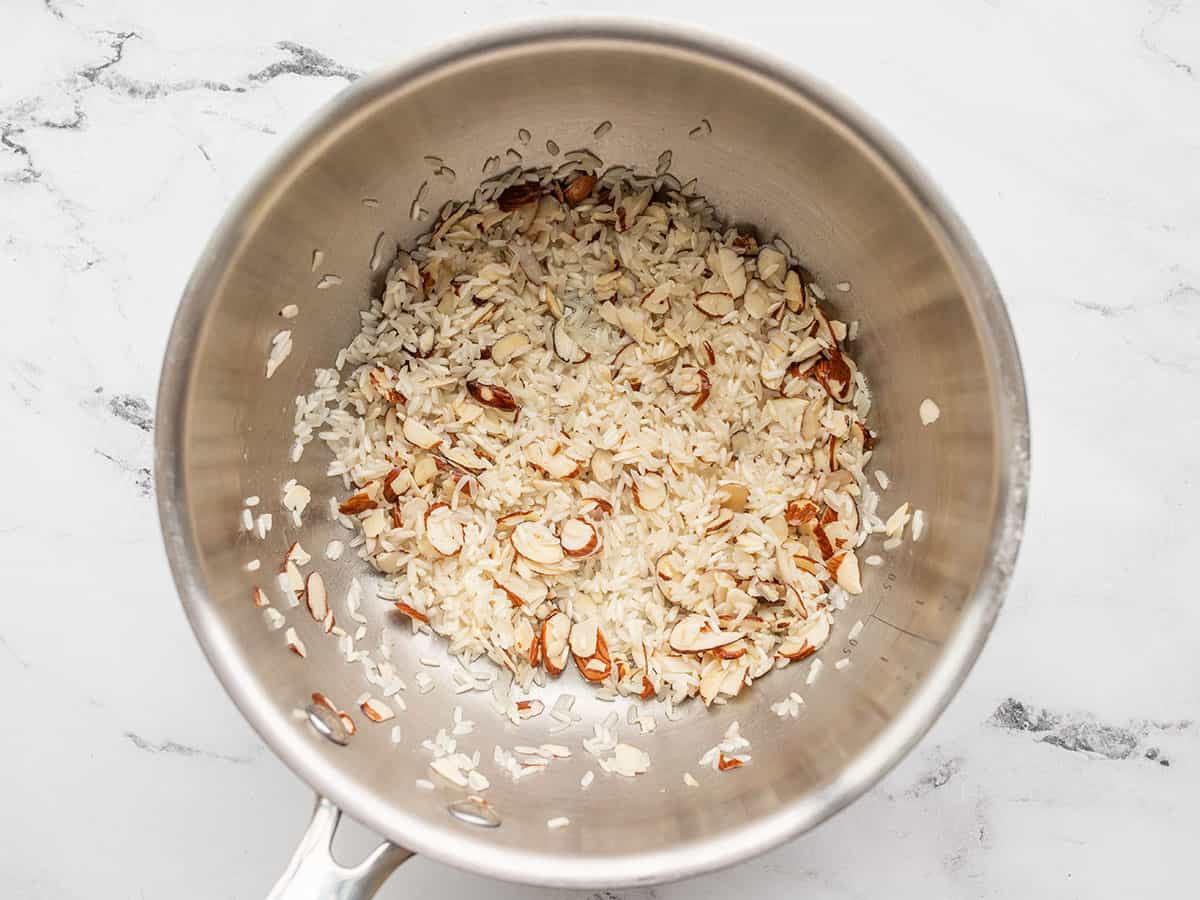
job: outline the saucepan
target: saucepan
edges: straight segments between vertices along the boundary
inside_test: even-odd
[[[411,851],[499,879],[560,887],[622,887],[682,878],[745,859],[809,830],[866,791],[920,739],[966,677],[998,612],[1021,539],[1028,465],[1027,412],[1019,358],[1001,297],[979,249],[931,182],[896,144],[827,86],[728,42],[637,24],[604,22],[509,30],[460,44],[364,79],[334,98],[256,177],[218,227],[185,289],[166,351],[158,404],[156,462],[159,509],[166,546],[187,617],[225,689],[266,743],[320,798],[309,829],[273,897],[368,897]],[[495,713],[485,692],[456,692],[455,664],[432,639],[400,626],[390,603],[372,602],[373,574],[349,551],[335,564],[318,557],[339,616],[351,578],[363,585],[361,648],[387,642],[395,669],[411,677],[421,658],[443,654],[425,693],[409,688],[395,720],[378,726],[357,713],[356,700],[367,688],[362,667],[301,608],[286,607],[274,579],[288,548],[297,540],[317,557],[330,540],[348,535],[320,506],[336,491],[319,441],[292,463],[294,400],[359,329],[359,314],[384,277],[371,258],[415,241],[445,201],[470,196],[486,167],[554,164],[558,154],[587,147],[608,163],[653,170],[669,149],[672,173],[691,179],[731,223],[753,223],[763,239],[781,235],[827,289],[839,318],[860,321],[856,359],[873,384],[877,466],[890,474],[889,504],[906,500],[926,511],[926,532],[864,570],[864,591],[841,615],[821,654],[827,675],[808,686],[801,665],[772,673],[726,705],[688,704],[635,742],[652,755],[651,771],[632,779],[603,774],[585,791],[579,781],[589,764],[578,744],[614,708],[571,673],[543,689],[547,705],[572,692],[578,722],[562,733],[548,714],[516,726]],[[516,783],[496,772],[480,796],[433,777],[422,742],[453,726],[453,708],[476,729],[457,738],[460,751],[481,753],[485,772],[495,746],[563,744],[574,756]],[[752,764],[690,787],[680,778],[735,720],[752,743]],[[362,865],[348,869],[332,860],[328,844],[342,810],[387,839]],[[292,478],[313,489],[313,505],[299,527],[278,504],[283,485]],[[263,366],[274,337],[289,329],[292,353],[268,381]],[[769,706],[795,689],[805,697],[800,715],[780,718]],[[925,425],[918,409],[927,397],[941,409],[937,423]],[[357,727],[351,736],[329,708],[352,711]],[[242,528],[242,510],[254,495],[253,529]],[[294,633],[307,652],[289,652],[285,635]]]

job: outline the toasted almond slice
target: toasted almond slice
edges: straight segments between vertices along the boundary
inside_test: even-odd
[[[553,566],[564,559],[563,548],[559,541],[547,527],[537,522],[522,522],[515,527],[510,539],[516,552],[529,561],[537,564]]]
[[[568,556],[577,558],[586,557],[594,554],[599,548],[600,543],[599,534],[592,523],[583,518],[571,518],[564,521],[560,529],[560,542],[564,553]]]
[[[752,279],[747,286],[743,299],[744,308],[753,319],[763,319],[769,316],[778,302],[772,299],[771,292],[763,282],[757,279]]]
[[[757,257],[757,271],[760,278],[771,284],[780,285],[783,279],[787,264],[785,255],[773,247],[767,246],[760,250]]]
[[[631,485],[634,501],[640,508],[646,511],[652,511],[663,505],[667,498],[667,489],[665,481],[659,475],[652,473],[646,473],[633,476]]]
[[[698,375],[700,386],[696,399],[692,405],[692,410],[698,410],[709,399],[711,392],[711,382],[707,372],[703,369],[698,369]]]
[[[608,481],[615,475],[615,466],[613,454],[607,450],[601,449],[594,452],[590,461],[591,474],[599,483]]]
[[[408,604],[401,601],[397,601],[393,604],[397,610],[403,614],[414,620],[426,624],[430,623],[428,617],[424,614]]]
[[[811,499],[802,497],[789,501],[785,510],[785,519],[787,524],[792,526],[801,527],[816,521],[819,514],[819,505]]]
[[[721,318],[732,312],[735,305],[733,296],[726,292],[703,292],[697,296],[695,303],[696,308],[703,314],[712,318]]]
[[[785,302],[789,311],[796,313],[805,307],[807,299],[806,288],[800,273],[793,268],[787,272],[784,281]]]
[[[534,444],[526,448],[525,456],[529,464],[543,472],[548,478],[565,479],[576,477],[581,471],[584,465],[579,461],[560,453],[548,454],[540,444]]]
[[[405,419],[402,428],[403,437],[410,443],[422,449],[431,450],[439,446],[443,440],[438,434],[417,419],[410,416]]]
[[[741,633],[713,630],[705,617],[692,615],[680,620],[673,628],[668,639],[669,647],[679,653],[703,653],[732,644],[742,638]]]
[[[808,404],[803,413],[801,424],[801,436],[805,441],[813,442],[820,433],[820,418],[826,402],[822,396]]]
[[[307,606],[313,619],[318,622],[322,622],[329,611],[326,588],[322,576],[316,572],[312,572],[306,577],[305,596]]]
[[[643,700],[648,700],[656,697],[656,689],[647,675],[642,675],[642,689],[638,696]]]
[[[330,699],[323,692],[313,692],[311,695],[312,702],[325,708],[336,715],[340,712]]]
[[[613,505],[603,498],[589,497],[583,500],[580,507],[581,512],[583,516],[593,522],[600,522],[606,517],[612,515],[613,511]]]
[[[269,601],[265,593],[258,587],[253,588],[253,601],[256,608],[263,608],[269,606]]]
[[[743,760],[737,757],[726,756],[723,752],[719,754],[717,769],[722,772],[742,767],[744,764]]]
[[[508,390],[501,386],[489,384],[477,381],[467,381],[466,386],[468,393],[475,401],[484,406],[506,412],[513,412],[519,409],[514,397]],[[405,428],[407,428],[407,422],[412,420],[406,420]],[[406,429],[405,435],[407,439],[408,434]]]
[[[802,571],[815,576],[819,575],[820,567],[820,563],[816,560],[804,554],[797,554],[793,556],[793,561],[797,568]]]
[[[300,658],[305,658],[307,654],[305,644],[299,637],[294,628],[290,627],[285,631],[285,639],[288,649]]]
[[[339,507],[339,512],[344,515],[356,515],[362,512],[376,508],[377,504],[366,492],[360,492],[353,495],[345,501]]]
[[[544,710],[544,703],[539,699],[533,698],[516,702],[517,716],[524,721],[535,717],[541,714]]]
[[[298,593],[304,590],[304,579],[298,567],[294,561],[286,558],[283,569],[283,575],[285,576],[286,586],[289,590]]]
[[[579,364],[590,358],[590,354],[577,342],[570,332],[565,320],[560,319],[555,321],[551,327],[551,342],[555,355],[564,362],[574,364]]]
[[[556,677],[564,670],[570,650],[569,645],[569,636],[572,629],[570,619],[562,612],[555,612],[542,621],[540,639],[543,657],[543,664],[548,674]]]
[[[488,460],[483,458],[475,449],[464,444],[460,444],[445,450],[442,454],[443,458],[449,463],[472,474],[477,474],[488,468],[490,464]]]
[[[655,563],[655,572],[658,583],[659,589],[668,600],[670,599],[670,589],[673,584],[677,584],[683,579],[683,573],[675,557],[669,552],[659,557]]]
[[[606,640],[598,627],[594,628],[594,638],[589,642],[585,639],[581,645],[585,647],[590,643],[593,651],[585,656],[575,650],[575,633],[581,623],[577,623],[571,630],[572,655],[582,676],[589,682],[601,682],[611,673],[612,665],[609,655]],[[584,629],[586,635],[589,625],[585,624]],[[591,622],[589,626],[594,626],[595,622]]]
[[[817,303],[812,303],[812,309],[814,320],[809,332],[821,341],[824,345],[836,349],[838,345],[838,340],[831,321],[826,313]]]
[[[658,285],[644,295],[639,304],[652,314],[665,314],[669,312],[671,307],[670,294],[672,285],[669,281]]]
[[[812,526],[812,532],[823,560],[827,560],[834,555],[835,549],[833,544],[824,527],[819,523]]]
[[[544,582],[524,578],[514,573],[509,572],[492,574],[492,581],[507,595],[514,608],[526,605],[536,607],[547,598],[548,588]]]
[[[532,345],[528,337],[518,332],[513,332],[502,337],[492,346],[490,357],[497,366],[503,366],[529,349]]]
[[[581,174],[573,179],[563,190],[563,197],[566,203],[572,206],[576,206],[591,195],[597,181],[596,176],[591,174]]]
[[[570,635],[570,645],[572,654],[586,658],[591,657],[596,651],[599,629],[595,620],[589,619],[572,624]]]
[[[719,692],[726,675],[726,670],[722,667],[724,663],[713,662],[701,676],[698,692],[706,706],[710,705]]]
[[[651,342],[654,338],[653,330],[650,325],[649,313],[645,310],[637,307],[627,306],[618,306],[615,310],[618,324],[627,335],[639,344]]]
[[[827,565],[829,571],[834,577],[839,586],[852,595],[862,594],[862,587],[860,569],[856,555],[853,550],[838,552],[829,561]]]
[[[705,527],[704,535],[709,535],[725,528],[732,523],[735,513],[730,509],[723,507],[719,507],[712,518]]]
[[[380,723],[394,718],[394,713],[390,706],[389,706],[382,701],[374,698],[368,698],[360,704],[360,708],[363,712],[365,716],[373,722]]]
[[[540,518],[540,514],[533,510],[521,510],[508,513],[498,518],[497,523],[497,528],[511,528],[515,527],[523,522],[536,522]]]
[[[496,201],[501,212],[510,212],[533,203],[541,198],[543,191],[541,184],[533,181],[512,185],[502,191]]]
[[[438,468],[436,460],[430,456],[423,455],[416,462],[413,467],[413,481],[416,486],[421,487],[433,480],[436,476]]]
[[[717,486],[716,494],[719,505],[737,514],[745,511],[749,495],[749,488],[744,484],[737,482],[724,482]]]
[[[453,512],[446,503],[435,503],[427,509],[424,516],[425,534],[431,546],[441,555],[445,557],[456,556],[462,549],[464,538],[463,524],[455,519]]]

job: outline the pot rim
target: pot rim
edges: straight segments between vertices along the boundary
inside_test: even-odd
[[[1025,516],[1029,466],[1028,410],[1019,354],[1000,292],[980,251],[960,219],[915,161],[880,126],[825,84],[753,49],[688,28],[626,17],[593,17],[507,26],[454,42],[359,80],[322,107],[264,165],[227,212],[199,258],[181,299],[166,348],[157,399],[155,458],[158,509],[166,551],[187,618],[222,685],[254,729],[293,772],[356,819],[411,850],[463,869],[504,880],[567,888],[628,887],[678,879],[725,867],[762,853],[814,827],[858,798],[887,774],[928,731],[969,673],[989,634],[1015,565]],[[442,827],[398,812],[388,801],[349,782],[337,769],[306,750],[282,724],[276,706],[253,689],[253,668],[234,651],[210,605],[189,513],[180,500],[184,487],[183,410],[195,372],[196,349],[209,306],[232,254],[291,173],[309,163],[329,137],[399,85],[434,77],[445,70],[515,48],[563,43],[616,43],[701,55],[818,109],[863,147],[923,214],[928,226],[954,265],[980,328],[997,397],[998,498],[985,565],[940,658],[899,714],[831,783],[736,829],[650,852],[565,860],[562,854],[499,847],[448,818]]]

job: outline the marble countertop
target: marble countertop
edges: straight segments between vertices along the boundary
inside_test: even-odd
[[[864,798],[811,835],[734,869],[622,898],[786,897],[1182,896],[1195,890],[1185,862],[1200,841],[1200,606],[1187,559],[1200,548],[1187,511],[1200,497],[1200,402],[1200,4],[1169,0],[1102,4],[923,0],[842,4],[671,2],[654,11],[756,44],[838,86],[890,129],[937,178],[985,250],[1008,300],[1028,377],[1033,429],[1033,482],[1025,544],[1007,605],[983,655],[957,699],[910,757]],[[178,294],[202,244],[237,188],[300,120],[360,73],[488,23],[576,11],[642,12],[645,4],[506,0],[494,3],[294,3],[5,0],[0,29],[0,283],[6,316],[0,335],[0,461],[12,473],[1,526],[6,600],[0,622],[0,671],[11,719],[0,732],[0,880],[10,898],[239,898],[265,895],[306,822],[312,796],[259,741],[219,688],[181,613],[160,543],[150,467],[156,375]],[[503,885],[417,858],[399,871],[380,896],[559,897],[564,893]]]

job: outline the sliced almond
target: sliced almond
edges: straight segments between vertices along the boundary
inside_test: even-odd
[[[508,513],[498,518],[497,523],[498,528],[513,528],[524,522],[536,522],[540,518],[540,514],[533,510],[521,510]]]
[[[362,512],[376,508],[378,504],[366,492],[360,492],[355,494],[339,505],[339,512],[344,515],[356,515]]]
[[[307,654],[305,644],[299,637],[294,628],[289,627],[285,633],[285,639],[288,649],[297,656],[301,658],[305,658]]]
[[[653,314],[661,315],[669,312],[671,307],[670,295],[672,286],[670,282],[666,282],[658,285],[643,296],[640,302],[641,307]]]
[[[489,461],[480,456],[474,449],[464,444],[459,444],[444,451],[442,455],[446,461],[459,468],[476,475],[489,467]]]
[[[430,623],[428,617],[424,614],[408,604],[401,601],[397,601],[393,604],[397,610],[411,619],[426,624]]]
[[[801,436],[805,441],[813,442],[820,433],[820,419],[825,403],[824,397],[820,397],[808,404],[803,413],[801,424]]]
[[[737,482],[725,482],[718,485],[716,492],[716,498],[719,505],[735,513],[741,513],[745,511],[749,496],[749,488],[744,484]]]
[[[407,417],[404,421],[402,428],[403,437],[410,443],[422,449],[431,450],[439,446],[443,440],[439,435],[419,420],[413,417]]]
[[[475,401],[484,406],[506,412],[517,411],[519,407],[513,395],[504,387],[476,381],[468,381],[465,386],[469,394]],[[407,428],[407,422],[412,420],[406,420],[405,428]],[[405,435],[407,439],[408,434],[406,429]]]
[[[508,572],[495,574],[491,576],[494,583],[506,594],[514,608],[527,605],[535,607],[547,599],[548,589],[544,582],[524,578],[514,573]]]
[[[656,691],[654,685],[650,680],[648,676],[644,675],[642,677],[642,689],[638,696],[643,700],[649,700],[656,696]]]
[[[615,464],[613,455],[610,451],[601,449],[594,452],[590,462],[592,476],[599,482],[608,482],[615,474]]]
[[[464,526],[454,517],[454,513],[445,502],[430,505],[424,516],[425,531],[426,537],[432,547],[441,555],[445,557],[456,556],[462,549],[464,538]]]
[[[347,734],[352,736],[356,733],[357,729],[353,720],[349,714],[345,712],[338,712],[337,714],[340,721]]]
[[[543,664],[548,674],[556,677],[564,670],[570,650],[569,645],[569,635],[572,629],[570,619],[562,612],[555,612],[542,622],[540,636],[543,658]]]
[[[835,579],[838,585],[852,595],[862,594],[862,587],[860,570],[856,554],[851,550],[837,553],[828,561],[827,566],[830,573]]]
[[[563,190],[563,197],[566,203],[572,206],[576,206],[591,195],[597,181],[596,176],[589,174],[581,174],[573,179]]]
[[[497,366],[504,366],[528,350],[532,345],[531,341],[523,333],[513,332],[502,337],[492,346],[490,357]]]
[[[743,304],[747,313],[754,319],[765,319],[773,312],[778,302],[772,296],[769,288],[761,280],[753,279],[747,285],[743,299]]]
[[[423,455],[416,462],[413,467],[413,481],[416,486],[423,486],[431,481],[436,477],[437,471],[437,464],[433,457]]]
[[[722,318],[732,312],[735,306],[734,299],[730,293],[722,292],[703,292],[697,296],[695,303],[696,308],[703,314],[712,318]]]
[[[801,277],[800,273],[793,269],[787,272],[784,281],[785,302],[789,311],[796,313],[805,307],[807,299],[805,284]]]
[[[589,623],[576,623],[571,630],[571,651],[581,675],[589,682],[601,682],[611,673],[612,666],[608,651],[607,644],[602,632],[593,621]],[[583,630],[583,636],[577,643],[576,630]],[[592,651],[586,654],[579,651],[588,649]]]
[[[735,513],[730,509],[723,507],[718,507],[712,518],[705,526],[704,535],[710,535],[725,528],[732,523]]]
[[[313,619],[318,622],[323,622],[329,610],[327,593],[323,578],[320,573],[312,572],[307,577],[305,585],[305,596],[306,604]]]
[[[811,376],[821,384],[831,398],[842,403],[848,403],[852,399],[855,387],[853,369],[851,365],[841,353],[834,350],[829,357],[818,360],[809,371]]]
[[[773,247],[768,246],[761,249],[757,257],[757,271],[760,278],[769,283],[777,285],[782,284],[787,262],[783,253]]]
[[[360,704],[360,708],[366,717],[372,721],[378,723],[386,721],[394,718],[394,713],[390,706],[389,706],[382,701],[374,698],[368,698]]]
[[[645,310],[638,307],[628,306],[619,306],[614,310],[620,327],[627,335],[639,344],[644,344],[653,341],[654,334],[650,324],[649,313]]]
[[[785,512],[785,517],[787,524],[798,527],[802,527],[816,521],[820,511],[817,502],[807,498],[798,498],[788,502]]]
[[[533,698],[516,702],[516,706],[518,717],[522,720],[527,720],[535,717],[541,714],[544,710],[544,703],[540,699]]]
[[[551,341],[555,355],[565,363],[578,364],[587,360],[591,356],[575,339],[572,335],[565,320],[560,319],[554,322],[551,328]]]
[[[679,653],[702,653],[732,644],[742,638],[742,634],[735,632],[726,632],[713,629],[707,619],[701,616],[689,616],[679,621],[673,628],[668,639],[669,647]]]
[[[255,587],[253,590],[253,598],[254,606],[258,608],[264,608],[270,605],[267,597],[260,587]]]
[[[745,764],[743,760],[735,756],[728,756],[722,752],[719,755],[717,763],[718,770],[723,772],[742,767]]]
[[[503,212],[510,212],[532,203],[540,199],[543,193],[543,187],[537,182],[528,182],[512,185],[502,191],[497,199],[498,208]]]
[[[631,485],[634,501],[640,508],[646,511],[652,511],[663,505],[667,498],[667,487],[661,476],[653,473],[646,473],[633,476]]]
[[[711,392],[711,382],[707,372],[703,369],[698,369],[699,387],[696,399],[692,405],[692,410],[698,410],[709,399]]]
[[[560,529],[560,542],[564,553],[568,556],[577,558],[586,557],[594,554],[599,549],[600,541],[598,532],[592,523],[583,518],[571,518],[564,521]]]
[[[593,522],[599,522],[613,513],[613,508],[612,504],[601,498],[589,497],[583,500],[580,506],[580,511],[585,518]]]
[[[544,565],[553,565],[563,561],[564,551],[559,541],[547,527],[537,522],[522,522],[515,527],[511,536],[511,541],[516,552],[529,561]]]

